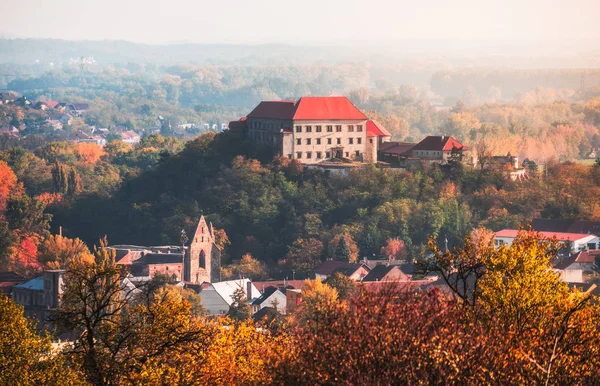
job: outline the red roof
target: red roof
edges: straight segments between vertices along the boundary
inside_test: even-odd
[[[409,151],[416,145],[415,143],[399,142],[385,142],[380,145],[379,152],[400,155],[409,155]]]
[[[242,118],[236,121],[230,121],[228,126],[230,130],[231,129],[245,129],[247,126],[247,121],[246,123],[247,118],[245,117]]]
[[[296,120],[365,120],[368,118],[355,106],[349,101],[347,97],[331,97],[301,97],[296,104],[296,109],[292,119]]]
[[[44,102],[43,103],[50,108],[55,108],[59,103],[58,101],[54,101],[53,100]]]
[[[368,137],[392,136],[391,135],[385,128],[385,127],[378,122],[373,120],[369,120],[368,122],[367,120],[366,127],[367,137]]]
[[[595,236],[591,234],[568,233],[558,232],[536,232],[541,234],[544,239],[550,239],[555,238],[560,241],[574,241],[590,236]],[[494,235],[497,237],[516,238],[519,232],[518,230],[505,229],[498,232]]]
[[[454,148],[461,148],[464,150],[468,150],[468,148],[464,146],[454,138],[450,136],[428,136],[416,145],[412,150],[423,150],[446,151],[450,151]]]
[[[296,111],[294,101],[288,100],[283,100],[279,101],[263,101],[259,103],[259,105],[250,112],[247,117],[250,118],[259,118],[282,119],[293,119],[294,115]]]

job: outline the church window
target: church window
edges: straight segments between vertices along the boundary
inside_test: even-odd
[[[199,260],[199,264],[200,268],[206,268],[206,257],[204,251],[201,251],[200,254]]]

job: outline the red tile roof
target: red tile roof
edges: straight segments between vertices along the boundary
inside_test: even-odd
[[[415,143],[397,142],[385,142],[379,147],[379,152],[400,155],[409,155],[409,151],[416,145]]]
[[[366,127],[367,137],[392,136],[391,135],[388,131],[387,131],[385,127],[378,122],[373,120],[369,120],[368,122],[367,120]]]
[[[574,241],[590,236],[595,236],[590,234],[569,233],[555,232],[537,232],[541,234],[544,239],[550,239],[555,238],[560,241]],[[516,238],[519,232],[518,230],[505,229],[498,232],[494,235],[497,237]]]
[[[263,101],[246,116],[249,118],[259,118],[282,119],[293,119],[296,109],[294,101],[288,100],[283,100],[279,101]]]
[[[296,104],[296,110],[293,116],[293,120],[365,120],[368,118],[346,97],[331,97],[301,97]]]
[[[464,150],[468,150],[468,148],[464,146],[454,138],[450,136],[428,136],[416,145],[412,150],[424,150],[447,151],[451,151],[454,147],[458,148],[462,148]]]
[[[228,126],[230,130],[231,129],[243,129],[247,128],[247,118],[245,117],[242,118],[236,121],[230,121]]]

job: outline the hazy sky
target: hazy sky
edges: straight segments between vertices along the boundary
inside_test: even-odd
[[[224,43],[268,43],[272,42],[307,43],[350,41],[370,42],[383,40],[414,39],[505,40],[600,39],[600,0],[337,0],[160,0],[0,0],[0,37],[36,37],[74,39],[118,39],[149,43],[179,42]]]

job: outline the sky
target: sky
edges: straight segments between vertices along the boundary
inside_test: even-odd
[[[344,42],[374,43],[401,40],[428,40],[445,39],[467,41],[495,40],[502,41],[536,41],[600,39],[600,29],[597,24],[600,13],[600,0],[335,0],[216,0],[212,1],[196,0],[0,0],[0,37],[57,38],[71,40],[124,40],[149,44],[190,42],[197,43],[263,44],[268,43],[312,44]]]

